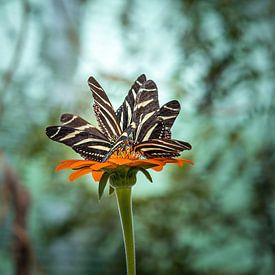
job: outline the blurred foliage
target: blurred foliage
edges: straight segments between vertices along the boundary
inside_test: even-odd
[[[98,204],[95,187],[90,178],[72,184],[67,182],[66,172],[54,173],[53,168],[60,159],[78,158],[71,150],[48,140],[44,133],[44,127],[57,123],[59,115],[66,112],[76,113],[94,122],[90,105],[91,99],[86,82],[89,75],[95,75],[118,106],[132,81],[141,73],[145,73],[158,84],[161,103],[178,97],[183,109],[176,123],[174,135],[191,143],[194,149],[183,156],[196,162],[193,167],[167,169],[160,174],[154,174],[154,184],[147,186],[138,183],[134,204],[138,274],[225,274],[275,274],[275,223],[274,210],[275,160],[274,151],[275,27],[274,22],[275,4],[272,0],[230,1],[226,0],[212,1],[147,1],[143,0],[119,1],[58,0],[54,1],[24,0],[0,1],[1,28],[0,137],[0,146],[2,153],[0,171],[0,274],[13,274],[14,267],[13,230],[14,209],[10,194],[5,193],[5,166],[12,167],[32,198],[28,219],[28,232],[32,249],[32,269],[34,274],[124,274],[125,268],[122,240],[114,197],[105,198]]]

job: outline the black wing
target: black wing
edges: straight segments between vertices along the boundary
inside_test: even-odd
[[[137,78],[135,82],[130,89],[127,96],[126,96],[122,105],[117,109],[116,114],[118,120],[120,124],[120,126],[123,132],[127,127],[129,127],[132,121],[132,117],[136,98],[137,94],[141,87],[145,82],[147,77],[143,74]]]
[[[104,134],[110,141],[115,139],[120,136],[122,132],[113,107],[108,97],[103,89],[97,81],[92,77],[88,78],[88,83],[92,92],[94,100],[94,105],[93,105],[96,117],[100,128]]]
[[[80,117],[76,115],[66,113],[61,115],[60,120],[62,124],[62,126],[70,127],[80,131],[84,131],[91,132],[91,134],[95,135],[99,138],[104,139],[102,140],[107,140],[106,136],[105,136],[94,126],[85,120]]]
[[[102,133],[94,127],[86,131],[80,130],[76,128],[65,126],[51,126],[46,128],[46,133],[49,138],[53,140],[64,144],[70,147],[78,153],[85,159],[89,159],[97,161],[102,161],[105,156],[108,152],[110,150],[111,146],[110,142],[105,138],[107,137],[102,138]]]
[[[155,123],[158,125],[154,126],[153,124],[154,129],[153,130],[150,134],[147,133],[146,137],[142,140],[144,141],[150,139],[163,139],[161,138],[167,139],[171,139],[171,129],[180,111],[180,104],[177,100],[173,100],[163,105],[157,112],[156,117],[157,117]]]
[[[167,139],[150,139],[152,140],[145,141],[138,144],[134,147],[134,150],[141,153],[143,155],[148,158],[159,157],[174,157],[179,156],[181,151],[185,150],[189,150],[192,148],[190,144],[189,143],[177,140]]]
[[[151,80],[147,80],[142,86],[137,96],[134,108],[133,117],[133,121],[136,125],[136,130],[134,134],[134,140],[137,144],[143,140],[145,134],[151,131],[152,123],[153,125],[156,121],[157,110],[159,109],[158,95],[157,88],[156,84]]]

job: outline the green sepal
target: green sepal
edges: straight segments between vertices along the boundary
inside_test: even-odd
[[[152,178],[150,174],[145,168],[141,167],[132,167],[122,166],[120,167],[114,171],[105,172],[104,175],[108,174],[109,182],[110,187],[109,190],[109,194],[113,193],[115,188],[122,187],[131,187],[136,184],[137,178],[137,176],[136,176],[139,171],[143,173],[147,179],[151,182],[153,182]],[[99,191],[102,187],[104,191],[107,181],[106,182],[101,188],[99,185]],[[102,195],[101,193],[100,197],[100,199]]]
[[[143,173],[148,180],[152,183],[153,183],[152,177],[151,176],[149,172],[145,169],[141,167],[140,169],[139,167],[139,171]]]
[[[98,199],[100,200],[104,192],[104,190],[108,181],[108,179],[110,175],[109,173],[105,172],[102,176],[99,182],[98,191]]]
[[[136,182],[137,179],[136,175],[138,171],[138,168],[136,167],[131,167],[128,171],[126,175],[126,182],[127,182],[129,186],[133,186]]]
[[[136,167],[132,167],[122,166],[120,168],[110,174],[110,184],[113,188],[122,187],[129,187],[133,186],[136,182],[136,174],[137,172]]]
[[[109,195],[112,195],[115,190],[110,184],[109,187]]]

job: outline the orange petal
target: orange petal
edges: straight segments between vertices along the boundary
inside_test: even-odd
[[[184,162],[186,163],[193,164],[193,162],[189,160],[185,159],[181,159],[167,158],[156,158],[155,160],[159,161],[163,163],[174,163],[180,165],[178,166],[182,166]]]
[[[178,165],[181,166],[184,164],[182,163],[188,163],[192,165],[195,164],[191,161],[186,159],[176,159]]]
[[[132,160],[127,164],[130,166],[138,167],[143,166],[154,166],[163,165],[163,163],[162,162],[150,159],[151,160],[143,160],[135,159],[137,160]]]
[[[78,178],[84,175],[92,172],[92,169],[90,168],[84,168],[80,170],[78,170],[70,175],[69,178],[70,181],[73,181]]]
[[[92,168],[92,169],[96,171],[106,167],[110,167],[110,166],[112,167],[113,166],[112,163],[111,163],[108,161],[100,163],[98,163],[94,164]]]
[[[94,181],[98,182],[98,180],[99,182],[101,178],[104,173],[105,172],[97,171],[93,171],[92,174]]]
[[[166,164],[164,160],[163,162],[161,159],[150,159],[146,160],[143,160],[143,163],[146,164],[151,164],[159,166],[160,165],[162,166]]]
[[[98,162],[90,160],[80,160],[77,162],[72,164],[70,168],[74,169],[83,167],[87,167],[87,166],[91,167],[93,165],[98,163]]]
[[[158,166],[155,166],[150,169],[153,169],[154,171],[158,171],[156,172],[163,170],[164,165],[160,166],[162,165]]]
[[[76,162],[78,162],[78,160],[65,160],[61,161],[59,165],[55,168],[55,171],[58,171],[64,169],[70,168],[70,166]]]
[[[116,165],[126,165],[134,161],[134,160],[129,159],[117,158],[112,158],[107,161]]]
[[[135,167],[144,166],[148,165],[142,161],[144,160],[132,160],[132,161],[128,163],[128,166]]]

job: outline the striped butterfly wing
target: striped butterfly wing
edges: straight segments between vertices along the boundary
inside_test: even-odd
[[[134,147],[134,150],[141,153],[144,156],[148,158],[163,157],[174,157],[179,156],[182,151],[185,150],[189,150],[192,148],[190,144],[189,143],[177,140],[169,139],[150,139],[150,140],[142,142],[138,144]]]
[[[129,127],[132,121],[132,117],[136,98],[137,94],[141,87],[145,82],[147,77],[143,74],[137,78],[135,82],[130,89],[127,96],[126,96],[122,105],[117,109],[116,114],[118,120],[120,124],[120,126],[123,132],[127,127]]]
[[[60,120],[62,124],[62,126],[70,127],[75,129],[79,131],[84,131],[91,132],[91,134],[95,135],[99,138],[100,138],[104,140],[108,140],[107,139],[96,127],[92,125],[88,122],[80,117],[76,115],[66,113],[61,115]]]
[[[150,135],[147,135],[147,139],[157,139],[162,138],[167,139],[171,139],[171,129],[180,111],[180,104],[177,100],[173,100],[163,105],[158,111],[156,115],[156,120],[153,124],[153,130]],[[156,124],[154,127],[154,123]]]
[[[146,136],[153,131],[152,127],[152,123],[156,121],[156,115],[159,108],[158,96],[158,92],[156,84],[151,80],[147,80],[142,86],[137,96],[134,108],[133,117],[133,121],[136,125],[136,129],[134,133],[134,140],[137,144],[147,138],[144,136]]]
[[[85,159],[89,159],[97,161],[102,161],[105,156],[111,148],[111,145],[107,138],[95,127],[80,117],[68,114],[63,114],[60,121],[64,124],[60,126],[50,126],[46,128],[46,133],[49,138],[53,140],[64,144],[70,147],[78,153]]]
[[[112,105],[107,95],[103,89],[100,85],[95,79],[94,77],[89,77],[88,82],[90,89],[91,89],[94,100],[94,106],[93,104],[95,114],[100,128],[104,134],[110,141],[114,140],[122,134],[122,132],[119,123]]]

